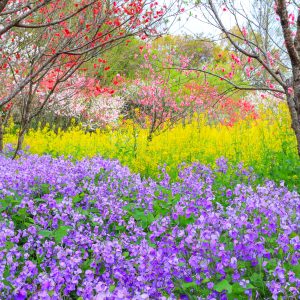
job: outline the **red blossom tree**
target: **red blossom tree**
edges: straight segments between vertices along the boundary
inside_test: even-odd
[[[191,96],[198,100],[202,105],[197,107],[201,109],[201,112],[207,113],[208,117],[211,122],[219,122],[227,126],[233,126],[237,122],[247,119],[258,119],[258,114],[255,108],[255,106],[248,101],[240,98],[236,99],[226,96],[225,97],[220,94],[215,87],[210,86],[207,82],[203,84],[192,82],[193,83],[188,83],[184,86],[189,92]]]
[[[160,5],[157,1],[129,0],[74,0],[70,1],[56,0],[0,0],[0,77],[4,78],[10,82],[0,94],[0,110],[2,111],[6,104],[17,99],[22,102],[22,118],[20,134],[21,140],[28,127],[31,119],[45,108],[61,84],[67,81],[89,61],[99,58],[107,50],[121,43],[130,36],[137,35],[143,40],[161,33],[165,29],[164,20],[169,16],[177,13],[180,9],[179,4],[169,0],[168,5]],[[30,112],[41,85],[50,74],[55,74],[48,83],[48,90],[34,107],[34,112]],[[2,114],[0,119],[0,152],[3,148],[2,129]],[[102,62],[95,62],[96,68]]]

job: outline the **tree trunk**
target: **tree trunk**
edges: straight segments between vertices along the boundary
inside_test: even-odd
[[[297,152],[300,158],[300,92],[298,93],[297,94],[295,89],[295,93],[294,96],[288,95],[287,96],[287,100],[290,113],[292,121],[292,125],[291,126],[295,134],[297,143]],[[300,90],[300,85],[299,87],[299,92]]]
[[[294,98],[295,106],[295,120],[292,120],[292,127],[295,133],[297,142],[297,148],[299,158],[300,156],[300,92],[297,96],[296,94]]]
[[[293,126],[292,127],[295,133],[297,142],[297,150],[299,158],[300,158],[300,123],[299,120],[297,125],[291,125]],[[296,130],[295,127],[295,126],[296,126]]]
[[[287,99],[292,121],[292,128],[295,134],[297,142],[297,149],[299,157],[300,157],[300,64],[298,64],[293,66],[293,74],[292,81],[293,91],[294,95],[292,97],[289,93],[289,91],[287,91]],[[300,14],[299,16],[299,21],[300,19]]]
[[[29,125],[32,119],[32,115],[30,118],[30,109],[33,98],[33,92],[32,94],[33,88],[33,83],[31,82],[29,86],[29,93],[27,97],[23,99],[23,103],[21,119],[20,128],[18,136],[17,146],[16,148],[12,159],[14,159],[17,157],[18,153],[22,148],[23,143],[25,135],[29,129]]]
[[[0,153],[4,152],[3,151],[4,145],[4,135],[3,130],[4,132],[3,123],[3,116],[1,115],[1,111],[0,113]]]
[[[27,130],[26,128],[28,127],[23,127],[22,129],[21,127],[19,133],[18,138],[17,145],[12,159],[15,159],[17,157],[18,153],[22,148],[22,147],[24,140],[24,138]]]

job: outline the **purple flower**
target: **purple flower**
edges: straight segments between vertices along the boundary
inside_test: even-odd
[[[217,158],[216,164],[218,167],[218,171],[223,173],[225,174],[227,172],[228,168],[228,160],[223,157],[222,157],[218,159]]]
[[[184,281],[193,298],[202,297],[197,291],[208,289],[207,299],[227,298],[225,291],[217,292],[214,288],[216,283],[226,279],[230,285],[238,283],[251,295],[250,284],[260,268],[263,273],[262,279],[275,300],[281,294],[291,298],[299,295],[300,281],[292,270],[299,263],[300,255],[299,227],[300,217],[300,196],[283,185],[278,186],[271,180],[257,186],[244,178],[241,165],[238,182],[233,182],[229,189],[219,181],[228,170],[228,161],[223,158],[216,163],[220,169],[216,171],[199,163],[184,166],[179,173],[178,179],[172,181],[164,169],[160,180],[142,179],[140,175],[132,173],[117,162],[96,157],[75,162],[64,158],[53,158],[49,156],[24,155],[13,161],[2,155],[0,159],[0,204],[9,199],[9,206],[1,213],[0,230],[0,276],[6,280],[0,283],[0,299],[11,299],[12,290],[7,281],[17,290],[14,299],[31,299],[81,297],[88,300],[104,299],[177,299],[181,297],[177,287]],[[198,288],[190,288],[194,281]]]
[[[207,288],[210,289],[212,289],[214,287],[214,283],[212,282],[208,282],[207,284]]]
[[[26,290],[22,289],[20,290],[19,290],[17,294],[16,294],[14,299],[17,300],[25,300],[27,296],[27,294]]]
[[[228,198],[232,196],[232,192],[229,188],[226,192],[226,197]]]

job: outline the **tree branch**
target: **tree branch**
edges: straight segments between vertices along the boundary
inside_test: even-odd
[[[284,93],[284,90],[274,89],[268,87],[250,86],[242,86],[235,83],[227,78],[212,72],[206,70],[194,68],[174,68],[171,67],[163,69],[172,69],[179,70],[177,69],[189,71],[194,71],[210,75],[226,82],[231,85],[234,89],[240,90],[251,91],[256,91],[260,90],[263,91],[267,91],[279,93]]]
[[[16,27],[19,23],[30,15],[34,12],[41,8],[49,3],[50,3],[51,0],[44,0],[44,1],[40,3],[34,7],[30,9],[26,12],[17,18],[11,21],[8,25],[3,27],[0,31],[0,37],[5,33],[11,29],[11,28]]]
[[[0,12],[2,12],[5,8],[8,2],[8,0],[0,0]]]
[[[221,30],[223,31],[230,42],[238,51],[248,57],[250,57],[256,59],[268,72],[283,88],[286,88],[286,83],[282,81],[280,77],[278,77],[274,71],[264,62],[258,54],[249,52],[244,49],[237,44],[232,38],[230,33],[226,28],[219,16],[218,12],[217,12],[212,0],[208,0],[208,1],[210,8],[214,15],[219,25]]]
[[[293,64],[298,65],[300,64],[300,59],[298,54],[295,48],[291,30],[289,24],[289,20],[288,13],[285,0],[277,0],[277,7],[276,12],[278,15],[280,19],[286,46],[288,53]]]
[[[33,28],[31,29],[39,28],[48,27],[56,25],[62,22],[66,21],[79,13],[95,3],[96,3],[97,0],[95,0],[90,3],[85,5],[73,13],[69,15],[64,18],[47,23],[37,24],[29,24],[19,23],[15,25],[15,27],[24,28]]]

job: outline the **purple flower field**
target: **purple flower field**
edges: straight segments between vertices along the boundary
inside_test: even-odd
[[[228,186],[229,171],[225,160],[218,160],[219,169],[215,170],[197,163],[181,168],[178,180],[173,183],[163,169],[160,181],[143,179],[137,174],[133,174],[118,162],[103,159],[98,157],[75,162],[61,158],[53,158],[49,156],[23,155],[20,159],[13,161],[9,158],[0,155],[0,299],[147,299],[300,299],[300,195],[270,181],[257,186],[252,179],[252,174],[243,169]]]

